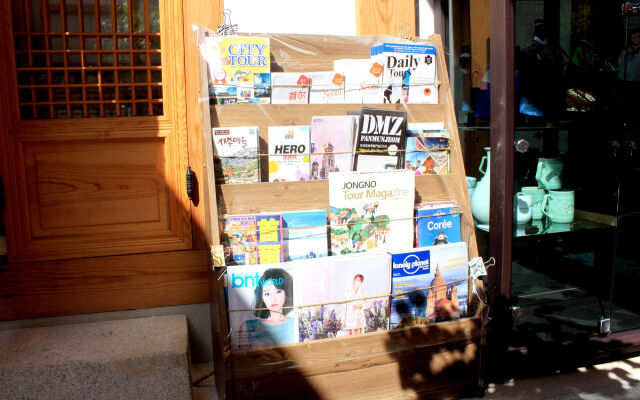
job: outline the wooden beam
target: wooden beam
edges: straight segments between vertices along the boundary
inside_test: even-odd
[[[187,123],[189,154],[189,163],[194,174],[194,189],[195,195],[192,202],[193,247],[207,249],[208,280],[207,291],[210,304],[213,358],[215,367],[215,379],[218,398],[223,399],[232,397],[229,380],[231,364],[223,358],[228,349],[226,315],[226,304],[224,296],[224,280],[218,279],[223,272],[211,268],[210,246],[220,244],[217,229],[217,222],[216,189],[213,180],[213,160],[212,143],[207,143],[202,139],[209,136],[202,134],[210,130],[209,117],[208,87],[206,77],[206,69],[201,69],[201,57],[197,45],[199,32],[193,27],[201,26],[216,30],[217,25],[223,24],[224,0],[190,0],[184,8],[184,29],[186,84]]]
[[[612,226],[617,226],[617,220],[616,216],[599,213],[592,212],[584,210],[575,209],[575,217],[584,219],[595,222]]]
[[[494,300],[499,296],[510,297],[511,281],[513,205],[513,170],[515,117],[514,96],[515,91],[514,56],[514,5],[512,0],[490,0],[491,44],[490,48],[491,70],[491,144],[490,177],[491,183],[490,206],[490,230],[489,253],[496,261],[496,267],[489,274],[489,286],[487,290],[490,299]]]
[[[382,34],[396,36],[414,37],[416,34],[416,14],[415,1],[403,0],[387,1],[389,0],[356,0],[356,33],[359,35],[371,35]]]

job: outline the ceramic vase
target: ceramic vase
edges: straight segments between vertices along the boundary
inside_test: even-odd
[[[471,200],[473,193],[477,184],[477,179],[474,177],[466,177],[466,182],[468,191],[469,199],[470,200]]]
[[[485,146],[486,155],[482,159],[478,170],[483,174],[483,176],[476,186],[471,199],[471,205],[472,213],[476,221],[477,225],[480,229],[489,230],[490,198],[490,148]],[[486,170],[482,167],[486,165]]]

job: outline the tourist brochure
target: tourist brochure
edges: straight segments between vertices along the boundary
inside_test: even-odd
[[[309,99],[309,104],[341,104],[345,102],[345,93],[344,88],[345,78],[343,74],[333,71],[325,71],[323,72],[313,72],[309,73],[311,84]]]
[[[460,208],[456,202],[434,202],[432,203],[423,203],[416,205],[416,221],[415,225],[416,235],[416,247],[447,244],[461,241]]]
[[[411,43],[385,43],[371,48],[371,59],[384,66],[382,78],[383,96],[383,103],[415,103],[437,104],[438,100],[436,80],[436,50],[434,46]]]
[[[444,126],[444,122],[433,122],[429,123],[407,123],[406,153],[405,168],[415,171],[416,175],[446,174],[450,172],[449,164],[450,154],[449,145],[449,135]]]
[[[325,210],[305,210],[303,211],[290,211],[281,213],[283,222],[284,258],[285,261],[322,257],[328,256],[327,219]]]
[[[382,104],[382,98],[381,90],[383,66],[379,62],[369,59],[341,59],[334,61],[334,71],[338,72],[345,77],[345,93],[344,102],[358,104]]]
[[[418,325],[430,322],[438,322],[466,317],[468,313],[468,266],[467,243],[462,242],[439,246],[423,247],[396,252],[391,252],[392,262],[392,296],[390,324],[392,328]]]
[[[331,255],[337,255],[384,249],[399,249],[413,247],[413,213],[415,189],[415,177],[410,171],[399,170],[371,173],[348,172],[344,173],[330,173],[329,178],[330,231]]]
[[[293,73],[280,72],[271,74],[272,90],[272,96],[271,100],[272,104],[308,104],[309,100],[309,93],[310,79],[308,74],[304,73]]]
[[[410,136],[406,138],[405,147],[405,168],[412,171],[417,175],[425,175],[444,174],[449,173],[449,139],[440,137],[432,137]]]
[[[307,341],[387,330],[389,321],[389,300],[391,275],[390,271],[391,263],[390,256],[384,252],[376,253],[311,259],[297,264],[295,304],[297,305],[299,324],[299,342]]]
[[[406,130],[407,112],[400,111],[383,110],[363,107],[360,116],[355,147],[354,165],[353,170],[363,172],[371,172],[404,168],[404,164],[406,140]]]
[[[280,213],[268,214],[248,214],[226,215],[224,219],[224,230],[228,255],[227,260],[227,265],[244,265],[278,263],[284,261],[284,252],[282,228],[282,218]]]
[[[209,88],[211,101],[216,104],[255,103],[269,103],[271,94],[269,38],[259,37],[223,36],[207,35],[204,40],[202,53],[208,65],[209,75]]]
[[[330,172],[347,171],[351,171],[353,164],[353,141],[355,130],[357,117],[350,115],[344,115],[340,116],[318,116],[312,117],[311,140],[311,180],[327,179]]]
[[[310,179],[310,126],[268,126],[268,133],[269,173],[269,181],[273,182],[290,181],[305,181]]]
[[[260,182],[258,151],[259,145],[258,126],[251,126],[249,127],[228,127],[212,128],[212,136],[214,151],[214,167],[216,183],[221,184],[256,183]]]
[[[294,272],[291,263],[265,265],[229,266],[227,270],[227,290],[228,296],[230,336],[233,351],[241,351],[274,346],[296,342],[298,337],[297,331],[298,327],[296,312],[293,308],[294,302]]]

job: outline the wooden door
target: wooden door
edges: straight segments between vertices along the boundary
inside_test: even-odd
[[[186,192],[185,172],[188,164],[184,81],[182,1],[176,0],[12,0],[1,2],[2,39],[0,43],[1,68],[0,99],[2,170],[6,200],[5,220],[10,263],[191,249],[191,224],[190,205]]]

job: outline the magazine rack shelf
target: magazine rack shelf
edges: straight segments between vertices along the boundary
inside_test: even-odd
[[[283,398],[375,398],[415,397],[444,398],[476,395],[483,387],[480,375],[480,357],[485,338],[485,310],[477,295],[469,296],[469,318],[460,320],[341,338],[328,339],[233,353],[229,344],[227,315],[222,268],[211,268],[211,311],[214,351],[215,379],[220,398],[256,398],[277,396]],[[201,180],[207,209],[207,234],[211,245],[220,244],[220,215],[281,210],[329,209],[328,181],[261,183],[246,185],[214,185],[213,156],[211,126],[260,126],[260,148],[266,149],[267,125],[308,125],[313,115],[343,115],[364,105],[356,104],[296,105],[209,105],[202,100],[201,108],[207,177]],[[440,36],[434,35],[425,40],[436,46],[440,104],[430,105],[370,104],[371,107],[407,110],[409,122],[430,122],[443,121],[450,135],[450,175],[416,176],[416,202],[457,199],[462,209],[461,221],[463,238],[467,241],[470,257],[477,257],[477,248],[456,122]],[[332,70],[334,58],[368,58],[371,45],[399,39],[387,37],[343,37],[300,35],[266,35],[271,37],[272,69],[287,72]],[[201,98],[208,96],[206,65],[201,61]],[[262,180],[266,182],[267,160],[261,160]],[[482,281],[476,280],[476,286],[482,294]]]

